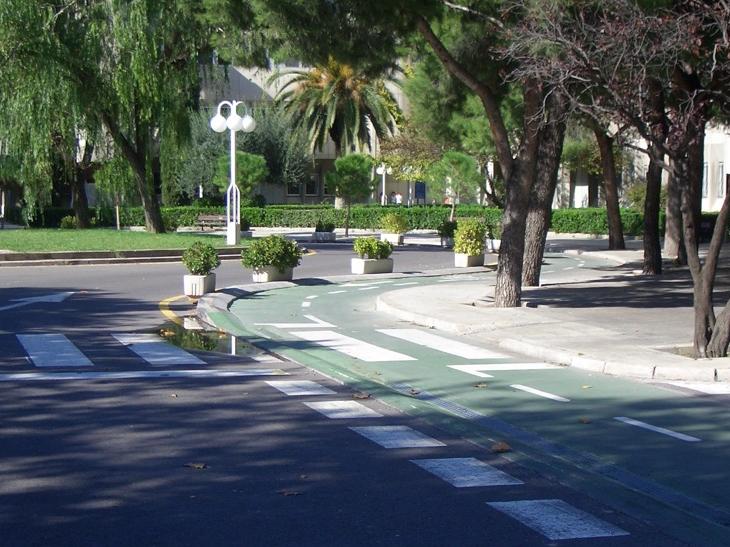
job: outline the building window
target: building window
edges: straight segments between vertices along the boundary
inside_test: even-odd
[[[308,195],[317,195],[317,181],[314,177],[310,177],[308,181],[306,183],[305,190],[305,194]]]
[[[300,195],[300,183],[292,181],[290,181],[287,186],[287,194],[290,195]]]
[[[718,178],[717,197],[723,198],[725,194],[725,175],[724,162],[718,162]]]
[[[708,164],[704,162],[703,166],[702,189],[702,197],[704,198],[708,197]]]

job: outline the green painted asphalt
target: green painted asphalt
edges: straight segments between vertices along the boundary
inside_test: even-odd
[[[598,478],[577,476],[566,462],[591,472],[611,476],[593,468],[595,462],[634,474],[623,482],[630,489],[642,490],[641,479],[652,481],[688,496],[690,500],[674,499],[662,490],[647,493],[718,524],[726,516],[706,513],[703,504],[724,511],[730,510],[726,465],[730,451],[730,432],[721,427],[730,417],[730,410],[716,401],[688,396],[651,385],[569,369],[489,372],[494,378],[480,378],[452,369],[447,365],[490,364],[535,360],[513,356],[496,359],[464,359],[376,332],[380,328],[418,328],[375,311],[375,296],[381,292],[399,288],[396,283],[438,283],[438,278],[406,277],[389,283],[369,284],[365,281],[348,284],[299,286],[262,292],[233,302],[229,314],[217,313],[212,316],[219,327],[234,334],[245,336],[264,348],[297,361],[368,392],[409,413],[428,417],[433,423],[488,447],[494,440],[503,440],[520,450],[512,458],[523,460],[521,453],[531,456],[525,463],[555,477],[621,499],[627,508],[639,508],[652,518],[663,520],[673,512],[666,506],[652,507],[639,501],[629,492]],[[368,363],[290,335],[291,330],[330,330],[418,359],[413,361]],[[616,416],[624,416],[702,439],[694,444],[618,422]],[[673,527],[687,526],[686,534],[704,534],[709,543],[725,536],[727,530],[682,521],[681,514],[672,523]],[[453,415],[432,403],[440,400],[476,412],[487,419],[481,422],[455,419]],[[307,323],[307,314],[337,326],[332,329],[276,328],[255,323]],[[557,402],[515,389],[512,384],[520,384],[567,398],[571,402]],[[401,384],[414,388],[409,397],[395,392],[390,387]],[[418,329],[455,341],[457,337],[427,329]],[[472,276],[475,283],[483,283],[490,273]],[[460,342],[483,345],[467,338],[457,338]]]

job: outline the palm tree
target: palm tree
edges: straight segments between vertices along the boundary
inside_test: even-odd
[[[292,116],[295,124],[304,127],[307,132],[312,152],[323,147],[328,137],[335,143],[336,156],[353,151],[361,151],[366,147],[371,150],[372,142],[371,127],[379,139],[393,135],[400,112],[394,97],[386,88],[384,80],[368,78],[349,65],[338,62],[330,57],[326,65],[275,74],[271,80],[290,78],[279,91],[277,99]]]

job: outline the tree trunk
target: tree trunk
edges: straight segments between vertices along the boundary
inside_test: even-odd
[[[594,124],[593,129],[600,153],[602,169],[604,193],[605,194],[609,237],[609,250],[621,250],[625,249],[625,245],[621,220],[618,193],[618,180],[615,162],[615,156],[613,148],[613,139],[607,135],[603,129],[598,125]]]
[[[643,263],[643,273],[650,275],[660,275],[662,271],[662,262],[659,229],[659,208],[661,185],[662,170],[654,158],[662,155],[654,146],[650,146],[650,160],[646,176],[646,193],[644,209],[643,246],[644,250]]]
[[[147,154],[145,140],[140,136],[144,134],[140,129],[135,147],[122,132],[113,117],[103,110],[99,113],[105,126],[131,167],[135,177],[137,189],[144,212],[146,231],[153,233],[164,233],[165,229],[158,200],[154,190],[153,176],[147,168]]]
[[[539,284],[547,234],[551,223],[552,206],[557,185],[558,175],[566,125],[562,118],[565,110],[559,96],[552,94],[548,100],[547,106],[550,123],[541,132],[535,179],[535,183],[531,192],[526,225],[522,280],[523,286],[538,286]]]
[[[345,237],[349,237],[350,212],[350,202],[351,201],[347,200],[345,202],[346,206],[345,227]]]
[[[85,186],[93,155],[93,145],[86,141],[80,163],[74,160],[73,176],[70,182],[71,186],[72,205],[77,223],[78,228],[86,229],[90,227],[90,218],[88,206],[88,201]]]
[[[668,178],[667,191],[667,200],[665,212],[666,219],[665,224],[664,247],[664,254],[665,256],[677,259],[680,264],[686,264],[686,256],[681,256],[685,253],[679,251],[682,239],[682,229],[680,203],[680,188],[674,176],[670,173]]]
[[[717,317],[707,349],[707,357],[726,357],[729,343],[730,343],[730,299]]]
[[[703,170],[704,158],[704,124],[698,132],[699,134],[697,138],[693,139],[687,147],[689,196],[691,200],[691,207],[693,219],[696,229],[699,229],[701,218]],[[699,232],[697,232],[695,242],[698,247],[699,244]]]
[[[526,223],[531,191],[535,181],[537,158],[542,133],[538,114],[542,104],[542,88],[537,80],[532,79],[524,82],[524,118],[523,139],[516,158],[513,162],[506,181],[505,207],[502,220],[502,231],[495,289],[495,306],[500,307],[519,307],[521,303],[522,283],[522,272],[524,256]]]
[[[81,168],[76,166],[73,173],[70,178],[72,205],[78,228],[85,229],[90,227],[90,219],[87,196],[85,189],[85,182]]]

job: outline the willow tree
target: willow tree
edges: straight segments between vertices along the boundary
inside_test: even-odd
[[[75,138],[80,127],[90,131],[103,130],[114,143],[118,151],[129,163],[135,178],[137,195],[144,209],[146,229],[155,233],[164,231],[153,175],[153,163],[159,152],[161,138],[178,138],[186,134],[187,112],[196,102],[198,91],[198,59],[207,42],[207,31],[201,20],[201,3],[185,0],[158,0],[154,2],[139,0],[98,2],[90,1],[61,3],[50,0],[4,0],[0,6],[0,66],[3,72],[4,111],[16,113],[11,127],[43,126],[49,112],[56,112],[52,119],[64,118],[62,139]],[[30,152],[39,162],[34,171],[46,169],[42,143],[37,131],[26,142],[34,149]],[[72,115],[79,120],[78,124],[71,123]]]

